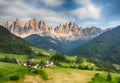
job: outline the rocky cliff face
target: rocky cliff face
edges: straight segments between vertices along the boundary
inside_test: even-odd
[[[67,23],[64,25],[61,24],[54,29],[55,33],[58,33],[56,36],[62,39],[75,40],[82,39],[80,40],[86,39],[90,39],[97,36],[103,32],[105,32],[99,28],[96,27],[86,28],[79,27],[77,24],[73,23],[69,22],[71,23]]]
[[[14,21],[11,23],[7,21],[8,22],[4,22],[1,24],[14,34],[20,37],[26,37],[33,34],[38,34],[44,36],[48,36],[66,40],[75,40],[82,39],[80,40],[86,39],[90,39],[94,37],[95,37],[103,32],[104,31],[99,28],[94,27],[88,28],[83,28],[79,27],[76,23],[72,23],[72,22],[64,24],[61,24],[55,28],[53,28],[48,25],[43,21],[38,21],[38,20],[34,18],[29,21],[25,23],[24,23],[19,19],[17,17],[16,21]]]
[[[38,21],[38,20],[34,18],[24,24],[21,20],[17,18],[16,21],[14,21],[11,23],[7,21],[8,22],[4,22],[1,24],[14,34],[20,37],[26,37],[32,34],[38,34],[45,35],[49,35],[54,31],[53,28],[49,27],[44,21]]]

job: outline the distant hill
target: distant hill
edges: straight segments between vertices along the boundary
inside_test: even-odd
[[[31,44],[24,40],[10,33],[12,32],[9,31],[4,27],[0,25],[0,52],[7,53],[22,54],[30,54],[32,51],[30,47]]]
[[[93,39],[89,42],[80,46],[79,46],[76,48],[68,52],[69,54],[74,55],[80,55],[85,57],[89,57],[96,58],[106,61],[108,61],[120,64],[120,26],[117,26],[117,27],[104,33]]]
[[[59,41],[50,37],[43,37],[39,35],[35,34],[34,34],[32,35],[31,35],[25,38],[25,40],[26,40],[38,47],[42,48],[49,51],[56,52],[62,52],[65,50],[60,48],[62,48],[61,44],[62,45],[63,44]]]
[[[34,35],[31,35],[25,38],[25,40],[29,41],[31,43],[36,46],[44,49],[49,51],[61,53],[65,53],[74,48],[84,43],[88,42],[88,40],[81,40],[71,41],[67,40],[69,41],[63,40],[59,40],[58,38],[54,38],[47,36],[41,36],[36,34],[32,34]]]

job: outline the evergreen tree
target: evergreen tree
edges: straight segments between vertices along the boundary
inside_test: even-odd
[[[112,77],[110,73],[111,72],[108,72],[107,79],[109,81],[113,80],[112,79]]]

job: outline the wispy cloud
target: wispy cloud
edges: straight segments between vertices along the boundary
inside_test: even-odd
[[[96,6],[91,0],[74,0],[76,4],[80,5],[79,8],[78,8],[74,10],[70,11],[71,14],[80,18],[80,19],[91,18],[95,19],[99,19],[101,15],[101,7]]]
[[[45,8],[47,7],[42,8],[38,8],[34,6],[32,6],[23,2],[23,0],[10,0],[12,1],[8,0],[6,0],[2,1],[4,0],[0,1],[0,7],[1,5],[0,10],[1,11],[3,12],[1,13],[0,14],[0,18],[1,22],[3,20],[15,20],[15,18],[22,18],[20,19],[24,20],[32,18],[36,18],[40,20],[43,20],[54,26],[55,26],[60,23],[63,23],[68,22],[74,19],[70,18],[65,14],[63,13],[65,12],[57,12],[51,9]],[[60,1],[58,0],[54,1],[56,2],[53,4],[57,3],[56,1]],[[52,3],[53,0],[51,0]]]
[[[58,7],[64,4],[64,0],[39,0],[40,2],[44,4],[44,5],[50,7],[48,6],[53,7]]]
[[[55,27],[61,23],[71,22],[75,22],[79,24],[80,26],[84,25],[86,27],[94,26],[103,27],[112,27],[120,24],[119,19],[119,6],[120,0],[119,2],[115,0],[111,0],[110,2],[105,2],[101,0],[98,2],[97,2],[98,0],[94,1],[96,0],[0,0],[0,23],[3,21],[12,21],[16,19],[17,18],[19,18],[25,22],[31,19],[32,18],[37,18],[38,20],[42,20],[46,22],[50,25]],[[103,3],[98,3],[101,2]],[[112,3],[112,7],[111,5]]]

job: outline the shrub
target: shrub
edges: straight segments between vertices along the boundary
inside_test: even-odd
[[[43,57],[46,56],[40,52],[39,52],[35,55]]]
[[[34,70],[33,73],[36,74],[40,75],[43,80],[48,80],[48,75],[44,70],[40,69],[38,70]]]
[[[77,64],[82,63],[84,62],[84,58],[77,56],[76,61]]]
[[[19,76],[17,75],[12,75],[14,76],[10,76],[10,80],[19,80]]]
[[[34,70],[33,73],[35,74],[39,74],[39,71],[38,70]]]
[[[54,61],[67,62],[69,63],[70,61],[66,59],[66,57],[62,54],[54,54],[56,55],[52,56],[50,60]]]
[[[93,76],[92,80],[96,79],[94,78]]]
[[[16,65],[17,61],[15,58],[11,58],[6,56],[4,58],[0,58],[1,63],[2,62],[15,63]]]
[[[62,67],[62,65],[57,61],[53,61],[56,66],[58,66]]]
[[[96,72],[95,77],[101,74],[97,73]]]
[[[0,71],[0,79],[4,77],[1,73]]]
[[[118,83],[120,83],[120,78],[118,78]]]

